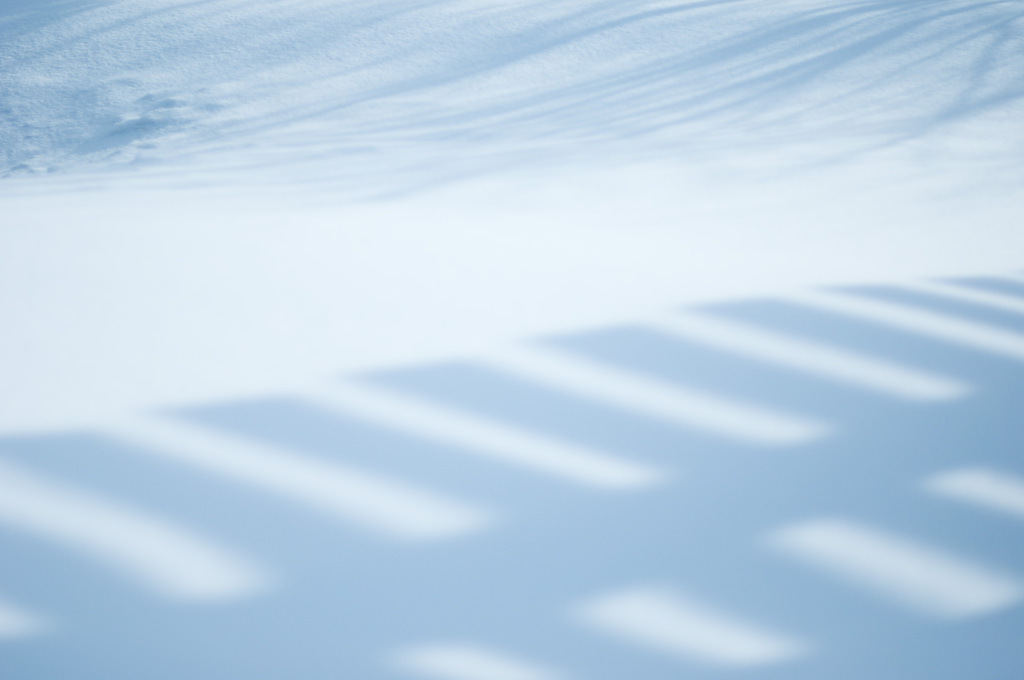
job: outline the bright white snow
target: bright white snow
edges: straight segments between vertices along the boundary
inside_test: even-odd
[[[486,0],[6,0],[0,4],[0,246],[0,375],[0,429],[64,425],[153,405],[276,389],[335,371],[445,355],[529,334],[624,319],[687,301],[746,296],[807,285],[1018,269],[1023,258],[1024,76],[1020,3],[957,0],[625,2],[598,0],[493,1]]]

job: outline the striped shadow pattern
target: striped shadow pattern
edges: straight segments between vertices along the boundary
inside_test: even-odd
[[[388,369],[247,400],[201,404],[127,418],[92,432],[47,433],[0,439],[0,538],[9,557],[0,567],[0,587],[14,599],[0,604],[0,643],[17,680],[53,670],[54,651],[70,644],[82,678],[201,677],[215,667],[237,675],[257,657],[264,677],[444,678],[482,680],[758,675],[802,679],[892,674],[890,646],[911,650],[900,677],[943,677],[968,658],[995,658],[990,670],[973,668],[972,677],[997,677],[1005,665],[1024,663],[1012,632],[1019,629],[1024,557],[1013,534],[1024,507],[1024,418],[1024,283],[1017,277],[991,277],[808,292],[771,300],[748,300],[631,319],[617,325],[526,342],[450,361]],[[181,606],[141,609],[133,584]],[[150,651],[132,657],[116,656],[126,644]],[[962,620],[988,621],[984,630],[962,627]]]

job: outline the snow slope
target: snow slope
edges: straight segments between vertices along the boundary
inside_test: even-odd
[[[87,417],[91,412],[264,388],[337,368],[416,358],[548,329],[570,328],[681,302],[804,285],[1016,268],[1022,166],[1019,3],[929,2],[407,2],[207,0],[8,2],[2,4],[0,168],[4,168],[3,314],[15,332],[3,335],[9,427]]]
[[[950,152],[989,154],[1004,162],[1020,153],[1018,134],[993,147],[992,126],[1014,131],[1021,108],[1019,6],[1012,2],[638,2],[365,2],[216,0],[198,3],[154,0],[142,2],[9,2],[4,5],[2,79],[5,107],[0,137],[0,162],[10,173],[133,165],[218,169],[220,182],[239,182],[229,172],[271,166],[331,181],[331,189],[401,187],[516,165],[561,162],[576,166],[641,158],[703,159],[798,145],[812,163],[846,153],[928,140],[927,152],[960,141]]]
[[[1012,524],[1024,497],[1020,423],[1024,241],[1024,4],[959,0],[635,0],[0,0],[0,543],[0,677],[23,678],[440,678],[472,680],[764,677],[790,679],[1015,677],[1024,567]]]

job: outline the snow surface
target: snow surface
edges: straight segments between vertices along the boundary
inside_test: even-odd
[[[962,1],[774,2],[738,0],[704,2],[293,0],[5,0],[0,6],[0,198],[3,208],[0,360],[6,383],[0,427],[61,423],[148,404],[257,390],[327,371],[429,356],[545,330],[572,328],[685,301],[739,296],[800,285],[1004,270],[1019,266],[1024,104],[1019,3]]]
[[[352,1],[150,0],[141,2],[6,2],[4,18],[2,162],[10,172],[58,171],[78,166],[159,165],[175,174],[220,171],[220,182],[252,181],[240,168],[280,166],[345,190],[352,182],[369,191],[433,182],[514,165],[536,165],[549,159],[575,164],[622,159],[717,157],[789,145],[840,144],[847,151],[899,145],[978,118],[1008,118],[1021,94],[1016,2],[639,2]],[[1020,153],[1020,137],[1001,138],[999,152]],[[992,142],[990,125],[977,137]],[[814,148],[811,161],[829,156]]]
[[[38,486],[0,501],[0,675],[14,679],[394,678],[393,671],[463,678],[715,678],[714,662],[785,679],[1016,677],[1021,623],[1018,535],[916,491],[922,480],[982,467],[1008,489],[1020,486],[1021,353],[1019,299],[997,298],[1001,309],[956,308],[957,300],[914,302],[998,327],[937,323],[974,350],[828,318],[758,307],[751,299],[814,288],[1022,272],[1024,246],[1024,2],[1013,0],[0,0],[0,440],[3,484]],[[667,350],[630,323],[692,304],[741,301],[728,317],[794,335],[820,364],[945,386],[950,403],[906,403],[681,342]],[[202,560],[129,535],[165,521],[168,534],[281,577],[279,592],[200,612],[153,602],[118,580],[116,570],[207,569]],[[827,422],[825,439],[787,448],[748,446],[636,416],[637,403],[736,435],[747,412],[769,422]],[[584,363],[541,387],[491,374],[465,360],[541,338]],[[346,523],[402,526],[424,508],[422,522],[483,527],[479,535],[413,549],[362,535]],[[325,383],[359,373],[396,402],[349,399],[383,422],[323,410]],[[757,541],[823,525],[788,557],[811,556],[856,586],[848,592],[824,575],[814,580]],[[606,495],[537,474],[538,469],[640,470],[629,491]],[[946,627],[887,609],[886,597],[927,604],[969,601],[980,621]],[[592,377],[612,397],[611,406],[579,397]],[[883,300],[913,293],[884,287],[867,293]],[[990,289],[960,292],[991,303]]]

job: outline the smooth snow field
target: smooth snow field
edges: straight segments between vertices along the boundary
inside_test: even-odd
[[[0,0],[0,677],[4,680],[364,680],[646,680],[736,678],[802,680],[1012,680],[1024,675],[1024,100],[1024,2],[945,0],[490,1],[486,0]]]

